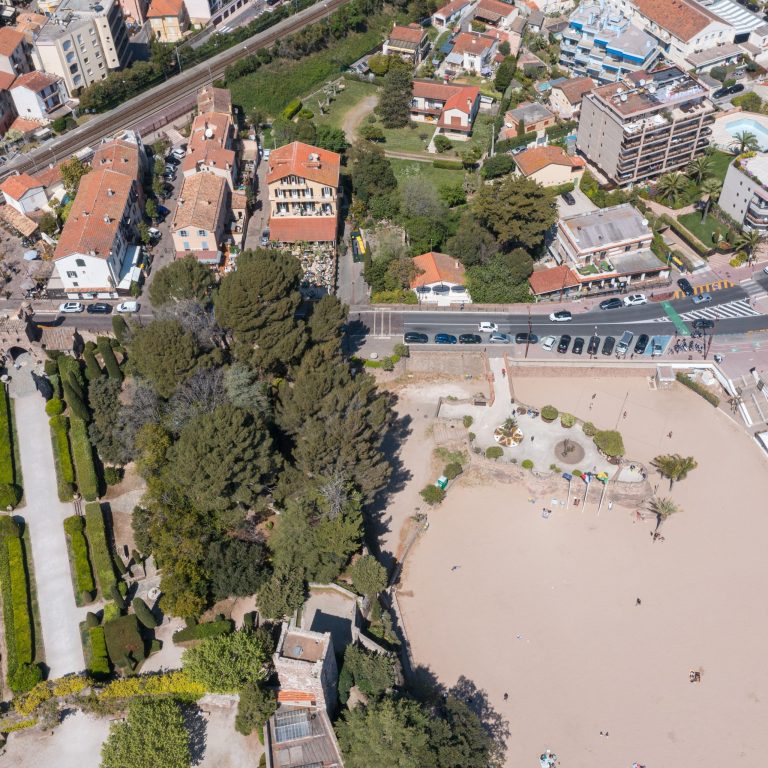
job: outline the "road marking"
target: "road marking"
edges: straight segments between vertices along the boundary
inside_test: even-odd
[[[704,307],[686,312],[679,316],[685,320],[691,320],[699,318],[718,319],[748,317],[760,315],[760,313],[752,307],[747,299],[743,299],[709,307]]]
[[[690,331],[687,325],[683,321],[681,317],[670,303],[669,301],[662,302],[662,307],[673,323],[678,333],[685,335],[689,335]]]
[[[734,285],[730,280],[721,279],[693,287],[694,294],[698,294],[720,290],[727,288],[734,287]],[[685,298],[685,294],[682,291],[678,290],[673,293],[673,299],[680,299]]]

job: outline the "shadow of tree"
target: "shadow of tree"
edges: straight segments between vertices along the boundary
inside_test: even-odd
[[[205,754],[207,739],[207,722],[199,706],[195,705],[188,705],[183,707],[184,724],[188,731],[190,736],[190,749],[191,765],[199,765],[202,761]]]

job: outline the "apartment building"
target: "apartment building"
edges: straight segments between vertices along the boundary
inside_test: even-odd
[[[575,77],[552,86],[549,97],[549,105],[559,118],[566,120],[571,120],[578,116],[584,96],[598,86],[590,77]]]
[[[146,15],[153,35],[158,42],[165,43],[175,43],[182,40],[190,25],[189,17],[183,0],[153,0]]]
[[[110,71],[122,69],[130,62],[130,49],[128,36],[121,9],[116,0],[102,0],[98,5],[88,0],[64,0],[38,33],[33,46],[32,56],[36,69],[61,76],[68,94],[73,95],[80,89],[105,78]]]
[[[69,111],[66,105],[62,91],[62,77],[44,72],[34,71],[17,77],[10,90],[17,114],[26,119],[47,122]]]
[[[0,28],[0,71],[17,76],[31,71],[32,65],[30,54],[30,47],[22,30],[7,26]]]
[[[768,231],[768,153],[758,153],[753,156],[737,158],[728,168],[719,199],[720,208],[746,229],[753,229],[764,233]]]
[[[429,49],[429,39],[425,29],[419,24],[412,23],[406,26],[400,25],[394,26],[383,46],[382,54],[398,56],[414,66],[419,66],[424,59]]]
[[[10,88],[15,79],[15,75],[4,72],[0,72],[0,136],[4,136],[17,117],[15,106],[11,97]]]
[[[600,83],[615,82],[626,74],[643,69],[651,69],[661,55],[657,39],[631,23],[627,17],[616,7],[601,0],[597,0],[579,5],[570,16],[568,25],[562,32],[560,65],[576,76],[592,77]]]
[[[676,65],[651,72],[640,71],[627,76],[621,82],[604,85],[585,95],[582,104],[577,137],[577,149],[617,185],[624,186],[645,181],[671,171],[682,169],[693,159],[703,154],[710,142],[715,109],[703,84]]]
[[[266,179],[268,186],[270,239],[275,242],[288,243],[303,242],[324,245],[335,244],[338,224],[338,195],[340,172],[340,154],[298,142],[292,143],[271,151]]]

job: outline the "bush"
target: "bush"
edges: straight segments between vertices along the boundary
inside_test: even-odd
[[[86,368],[86,378],[90,381],[94,381],[98,379],[103,375],[103,371],[97,361],[92,348],[86,346],[83,355]]]
[[[419,492],[422,498],[428,505],[433,506],[442,502],[446,496],[446,492],[445,490],[434,485],[428,485]]]
[[[470,442],[473,442],[476,438],[476,434],[473,432],[469,432],[468,434],[468,438]]]
[[[282,114],[287,120],[291,120],[294,116],[295,117],[302,107],[302,102],[300,98],[296,98],[289,102],[287,106],[283,109]]]
[[[138,696],[172,696],[179,699],[196,700],[205,694],[205,687],[193,681],[183,671],[175,671],[163,674],[138,676],[113,681],[103,688],[98,694],[99,699],[104,700],[134,698]]]
[[[89,502],[95,501],[98,497],[98,481],[94,462],[93,449],[88,436],[87,423],[74,415],[70,421],[70,435],[72,451],[75,466],[77,486],[80,493],[85,500]]]
[[[116,358],[110,340],[106,337],[98,337],[97,342],[98,350],[101,356],[110,378],[120,381],[124,378]]]
[[[576,417],[571,414],[567,413],[560,413],[560,422],[562,427],[567,428],[572,428],[576,423]]]
[[[549,423],[553,421],[558,418],[559,413],[555,406],[547,405],[542,408],[540,413],[542,420]]]
[[[127,339],[129,329],[126,320],[120,315],[116,315],[112,317],[112,330],[118,342],[124,343]]]
[[[441,134],[434,137],[433,142],[436,149],[439,153],[443,153],[449,151],[453,148],[453,144],[448,138]]]
[[[509,139],[496,142],[496,152],[501,153],[506,152],[517,147],[529,144],[536,140],[537,136],[536,132],[529,132]]]
[[[100,622],[98,616],[90,611],[86,613],[86,620],[85,618],[86,627],[90,629],[91,628],[99,626]]]
[[[103,624],[118,618],[123,614],[120,608],[114,601],[110,600],[104,604],[103,617]]]
[[[595,445],[606,455],[610,457],[619,457],[624,455],[624,448],[622,436],[618,431],[609,430],[599,431],[593,437]]]
[[[585,422],[582,426],[582,430],[584,434],[588,437],[594,437],[598,430],[592,422]]]
[[[90,548],[91,558],[100,592],[103,599],[108,599],[116,582],[113,561],[107,535],[102,507],[99,503],[90,503],[85,505],[86,531]]]
[[[447,464],[443,471],[443,475],[449,480],[452,480],[459,476],[463,471],[461,464],[455,462]]]
[[[87,667],[89,674],[96,676],[96,677],[107,676],[111,673],[110,661],[107,649],[105,631],[103,627],[99,626],[88,628],[88,637],[90,648],[90,656]]]
[[[453,170],[463,170],[464,166],[461,161],[457,161],[442,159],[437,159],[432,162],[432,166],[435,168]]]
[[[35,664],[23,664],[15,669],[13,673],[9,673],[9,686],[14,693],[22,693],[33,689],[36,685],[42,681],[43,677],[42,671],[39,665]]]
[[[104,624],[103,630],[105,635],[106,646],[109,657],[116,666],[132,668],[145,657],[144,650],[144,642],[141,636],[136,615],[130,614]]]
[[[534,466],[534,464],[532,460],[526,459],[521,462],[521,467],[524,469],[528,470],[532,470]]]
[[[465,415],[463,418],[463,426],[467,429],[472,426],[473,422],[473,417],[470,415]]]
[[[74,470],[71,456],[68,436],[69,420],[60,414],[49,419],[57,479],[58,493],[60,501],[68,501],[72,499],[74,488]]]
[[[695,381],[682,372],[676,372],[676,380],[698,394],[711,404],[716,407],[719,405],[720,399],[706,387]]]
[[[124,471],[123,467],[107,466],[104,469],[104,477],[105,483],[109,486],[113,486],[119,484],[122,480],[124,476]]]
[[[11,484],[0,484],[0,509],[6,510],[9,508],[15,508],[21,500],[22,496],[22,490],[19,486]]]
[[[234,622],[228,619],[223,620],[190,625],[185,628],[174,633],[172,639],[175,644],[228,634],[234,631]]]
[[[503,448],[499,446],[491,446],[486,449],[485,454],[486,458],[497,460],[503,456]]]
[[[45,409],[47,415],[51,417],[57,416],[63,413],[64,405],[60,399],[56,397],[52,397],[46,404]]]
[[[114,602],[118,608],[121,613],[126,609],[126,604],[122,593],[119,588],[118,584],[114,584],[110,589],[110,597]]]
[[[508,154],[502,153],[489,158],[484,163],[481,170],[481,174],[484,179],[492,179],[503,176],[513,171],[516,167],[514,159]]]
[[[0,484],[12,485],[15,481],[14,462],[12,436],[10,408],[11,407],[6,388],[4,384],[0,384]]]
[[[88,554],[87,542],[84,533],[84,521],[82,517],[75,515],[64,520],[64,529],[69,539],[72,556],[76,589],[76,593],[84,596],[88,595],[88,601],[92,599],[95,586]]]
[[[141,624],[148,629],[153,629],[158,626],[158,622],[152,612],[143,599],[136,597],[132,602],[132,606],[136,615],[136,616]]]

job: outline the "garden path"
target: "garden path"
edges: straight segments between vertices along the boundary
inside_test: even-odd
[[[64,519],[73,514],[73,505],[60,502],[58,498],[56,475],[48,422],[43,398],[35,392],[14,399],[20,456],[24,480],[25,507],[18,511],[29,527],[37,595],[46,661],[51,679],[83,670],[85,665],[78,625],[86,611],[76,606],[63,523]]]

